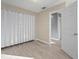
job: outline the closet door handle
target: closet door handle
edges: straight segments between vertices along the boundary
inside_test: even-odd
[[[77,36],[78,34],[79,33],[74,33],[74,36]]]

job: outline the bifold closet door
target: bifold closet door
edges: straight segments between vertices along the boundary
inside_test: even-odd
[[[1,12],[1,47],[4,47],[16,44],[25,42],[31,40],[35,39],[35,16],[30,15],[16,12],[7,10],[5,9],[4,8]]]
[[[34,16],[26,15],[24,17],[24,24],[25,28],[24,26],[25,30],[24,28],[25,34],[24,36],[27,36],[25,38],[26,40],[24,41],[27,41],[35,39],[35,30],[34,32],[35,28],[35,24],[34,26],[35,21],[35,17]]]
[[[4,15],[4,10],[2,10],[1,13],[1,20],[2,18],[1,23],[1,47],[4,47],[5,43],[4,45],[5,38],[5,34],[4,30],[5,32],[5,27],[4,22],[5,24]]]

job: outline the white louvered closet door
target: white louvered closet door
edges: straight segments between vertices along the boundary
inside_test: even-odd
[[[28,41],[29,37],[29,24],[28,20],[29,22],[28,15],[25,15],[24,19],[25,23],[25,41]]]
[[[5,40],[4,38],[5,42],[4,45],[7,46],[9,46],[9,32],[10,34],[9,29],[9,21],[8,23],[9,19],[9,16],[8,11],[4,10],[4,20],[5,24],[4,22],[5,30]]]
[[[35,16],[32,16],[32,27],[33,25],[32,30],[32,39],[35,39]]]
[[[5,10],[7,9],[3,9],[1,12],[1,47],[4,47],[16,44],[25,42],[31,40],[35,39],[35,16],[30,15],[16,12],[12,11],[7,10],[9,11]]]
[[[4,33],[5,29],[5,25],[4,22],[5,24],[4,15],[4,10],[2,10],[1,15],[1,20],[2,18],[1,23],[1,40],[2,38],[1,43],[1,47],[4,47],[5,37],[5,31]]]
[[[17,43],[20,43],[20,22],[19,24],[20,18],[20,13],[18,13],[17,16]]]
[[[22,36],[22,21],[23,21],[22,17],[22,13],[20,13],[19,18],[19,35],[20,39],[19,37],[20,42],[18,43],[21,43],[23,41]]]

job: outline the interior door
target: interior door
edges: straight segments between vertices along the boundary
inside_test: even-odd
[[[78,59],[77,52],[77,3],[76,2],[72,4],[68,7],[62,12],[62,49],[74,59]]]
[[[4,16],[4,10],[1,10],[1,20],[2,18],[1,23],[1,47],[4,47],[5,45],[4,46],[5,42],[5,38],[4,35],[5,37],[4,26],[5,26],[4,21],[5,23]]]

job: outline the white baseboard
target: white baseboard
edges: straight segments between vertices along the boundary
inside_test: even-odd
[[[56,38],[51,37],[50,39],[55,40],[61,40]]]
[[[45,44],[48,44],[49,46],[50,43],[40,39],[34,39],[37,40]]]
[[[41,42],[45,44],[51,45],[52,44],[57,44],[54,42],[47,42],[43,40],[39,39],[34,39]]]

